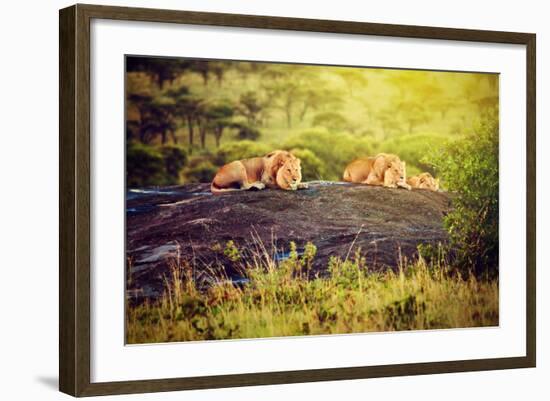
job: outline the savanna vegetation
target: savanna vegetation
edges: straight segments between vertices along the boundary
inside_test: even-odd
[[[170,261],[172,275],[165,278],[165,293],[160,299],[127,306],[127,342],[132,343],[258,337],[483,326],[498,325],[498,76],[486,74],[370,69],[241,62],[129,57],[127,63],[127,182],[129,187],[160,186],[210,181],[219,167],[229,161],[262,155],[274,149],[291,150],[302,162],[303,181],[318,180],[340,181],[344,167],[352,159],[381,152],[394,153],[407,162],[408,176],[425,170],[440,178],[442,188],[452,194],[453,209],[443,220],[450,237],[448,244],[420,245],[415,259],[402,261],[397,271],[373,272],[357,249],[345,258],[332,258],[323,275],[313,274],[311,268],[316,252],[315,244],[309,244],[301,255],[291,243],[288,258],[274,257],[283,250],[268,250],[260,243],[252,250],[239,249],[230,241],[218,250],[243,272],[244,280],[238,285],[223,277],[214,277],[207,288],[195,281],[195,271],[210,269],[182,256]]]
[[[469,133],[478,121],[498,105],[498,75],[480,74],[359,68],[185,59],[127,57],[127,180],[130,187],[163,185],[211,181],[218,167],[232,160],[263,155],[273,149],[291,150],[302,158],[304,180],[340,180],[345,165],[354,158],[379,152],[396,153],[407,162],[409,176],[422,171],[435,172],[431,164],[422,161],[425,154]]]
[[[172,276],[166,278],[166,292],[160,300],[129,307],[127,315],[127,342],[135,343],[247,338],[320,334],[336,334],[378,331],[413,330],[489,326],[498,325],[498,284],[496,280],[477,279],[474,275],[463,276],[456,270],[450,268],[444,252],[440,249],[438,256],[429,262],[421,257],[413,262],[403,261],[397,273],[390,270],[383,273],[370,272],[360,249],[346,259],[334,258],[330,259],[327,276],[312,275],[311,268],[316,251],[314,244],[307,244],[302,255],[298,254],[293,243],[287,260],[277,260],[272,252],[259,243],[252,252],[239,249],[230,241],[222,251],[242,268],[247,280],[242,286],[220,278],[206,288],[199,288],[194,278],[197,266],[183,259],[171,260]]]

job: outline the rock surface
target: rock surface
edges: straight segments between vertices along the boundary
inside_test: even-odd
[[[288,191],[272,190],[237,192],[214,196],[210,193],[208,184],[194,184],[156,189],[130,190],[127,195],[127,257],[131,262],[127,273],[129,298],[154,298],[162,294],[164,277],[169,275],[170,263],[178,258],[191,261],[197,270],[216,271],[216,266],[225,265],[227,276],[236,281],[240,280],[238,272],[232,270],[232,264],[223,254],[223,246],[231,239],[241,248],[250,248],[259,238],[276,260],[288,257],[289,242],[295,240],[299,251],[309,240],[318,247],[314,268],[322,275],[331,255],[345,257],[360,247],[370,270],[394,268],[398,265],[400,255],[410,258],[415,254],[418,244],[444,242],[448,238],[442,226],[442,219],[450,209],[450,197],[446,193],[421,190],[410,191],[352,184],[312,182],[309,189],[292,192]]]

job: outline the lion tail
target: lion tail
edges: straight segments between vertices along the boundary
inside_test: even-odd
[[[226,192],[240,191],[236,188],[224,188],[220,187],[214,182],[212,182],[210,188],[212,193],[215,194],[220,194]]]

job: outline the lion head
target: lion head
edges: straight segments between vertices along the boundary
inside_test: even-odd
[[[411,177],[407,181],[413,188],[426,189],[434,191],[439,191],[439,179],[434,178],[430,173],[425,172],[420,174],[416,176]]]
[[[267,155],[268,158],[272,158],[272,173],[275,179],[275,181],[278,187],[285,190],[297,190],[302,178],[300,160],[287,151],[276,151]]]
[[[392,186],[406,183],[406,163],[400,160],[398,156],[394,155],[385,154],[381,154],[376,157],[382,158],[384,164],[383,171],[384,182],[386,186]]]

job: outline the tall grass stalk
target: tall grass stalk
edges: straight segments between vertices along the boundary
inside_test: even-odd
[[[247,283],[237,285],[226,278],[218,278],[206,287],[197,285],[193,272],[199,268],[191,262],[178,257],[171,261],[171,275],[165,279],[166,290],[160,300],[127,307],[127,343],[140,343],[310,335],[474,327],[498,325],[498,280],[480,280],[473,275],[464,278],[450,266],[443,256],[427,261],[421,257],[413,261],[402,260],[397,271],[371,272],[360,249],[344,259],[333,257],[328,262],[328,275],[321,276],[312,272],[316,246],[308,242],[301,255],[293,242],[286,260],[277,260],[262,242],[255,237],[253,245],[245,251],[238,249],[234,243],[228,243],[223,252],[246,274]]]

